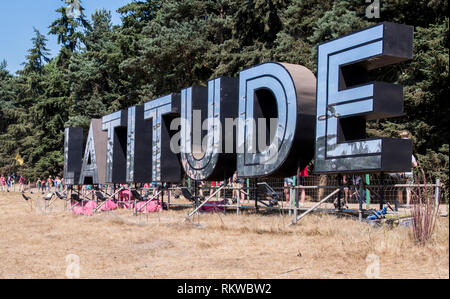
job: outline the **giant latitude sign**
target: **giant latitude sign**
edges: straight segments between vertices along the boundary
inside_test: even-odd
[[[184,173],[194,180],[222,180],[229,177],[237,170],[239,177],[258,177],[262,176],[285,177],[293,175],[314,158],[316,173],[373,172],[397,172],[410,170],[411,165],[412,143],[408,140],[385,138],[366,139],[366,121],[403,115],[403,89],[401,85],[383,82],[369,82],[369,71],[411,59],[413,55],[413,26],[385,22],[369,28],[318,45],[318,63],[317,80],[312,72],[303,66],[285,63],[269,62],[241,71],[238,78],[223,77],[210,80],[206,86],[192,86],[171,94],[147,102],[142,106],[135,106],[106,115],[102,119],[92,120],[83,158],[81,156],[83,131],[78,128],[66,128],[64,176],[71,179],[66,184],[86,184],[164,182],[180,182]]]

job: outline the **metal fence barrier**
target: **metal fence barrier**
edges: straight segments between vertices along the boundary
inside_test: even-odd
[[[197,191],[188,179],[182,186],[191,188],[193,192],[201,193],[207,199],[223,199],[227,200],[225,204],[209,204],[205,202],[200,206],[211,207],[224,207],[230,210],[235,210],[238,215],[242,209],[269,210],[285,211],[294,216],[293,223],[298,221],[298,214],[310,210],[310,208],[299,206],[300,194],[304,192],[305,202],[322,203],[326,201],[334,202],[336,208],[335,211],[352,210],[361,220],[364,215],[364,211],[377,205],[381,209],[386,205],[392,206],[396,211],[400,207],[407,207],[408,202],[410,206],[418,193],[426,191],[437,203],[447,201],[442,195],[442,184],[437,180],[432,185],[424,182],[399,184],[397,180],[387,176],[380,178],[370,178],[366,176],[349,176],[345,184],[341,178],[337,177],[311,175],[301,180],[302,186],[295,182],[293,186],[284,184],[284,179],[263,178],[255,179],[247,179],[241,187],[233,187],[230,183],[215,187],[206,182],[203,187],[197,187]],[[269,195],[265,192],[261,192],[258,186],[262,181],[268,184],[286,206],[261,204],[268,200]],[[192,203],[170,201],[170,192],[176,191],[180,186],[168,189],[169,206],[193,206]],[[233,189],[244,192],[247,205],[240,203],[240,197],[233,203]],[[194,205],[194,210],[188,215],[189,217],[198,212],[200,207]],[[349,209],[346,204],[358,204],[357,208]],[[290,200],[286,201],[287,194]]]

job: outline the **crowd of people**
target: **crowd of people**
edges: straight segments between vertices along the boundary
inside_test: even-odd
[[[0,179],[0,191],[5,192],[25,192],[28,188],[32,189],[35,188],[37,192],[43,193],[48,192],[52,192],[61,191],[64,189],[63,182],[63,178],[56,176],[50,176],[46,179],[39,178],[35,181],[34,185],[22,175],[17,175],[14,173],[10,175],[5,175],[1,174]]]
[[[35,185],[36,190],[37,188],[37,192],[45,193],[46,192],[52,192],[61,191],[65,188],[64,187],[63,185],[64,179],[58,176],[52,177],[54,176],[49,176],[47,179],[43,178],[41,179],[40,177],[36,180]]]
[[[307,166],[301,170],[295,177],[298,181],[294,183],[294,177],[288,177],[284,179],[284,192],[286,203],[289,204],[290,200],[293,195],[293,186],[296,185],[300,186],[304,186],[306,181],[306,179],[309,175],[308,166]],[[300,199],[299,206],[302,207],[304,206],[306,195],[305,189],[301,188],[300,189]]]
[[[25,186],[26,182],[24,177],[21,175],[19,176],[14,173],[6,176],[2,174],[0,177],[0,189],[3,193],[4,192],[16,191],[16,184],[19,183],[19,192],[23,192],[25,190]]]
[[[244,179],[239,178],[236,171],[233,176],[229,178],[227,182],[229,187],[233,187],[232,192],[232,203],[236,203],[239,199],[240,203],[244,203],[247,194],[244,190]],[[213,195],[216,191],[216,197],[221,199],[221,192],[220,187],[224,186],[225,181],[211,181],[209,189],[209,196]],[[199,192],[200,196],[204,197],[204,191],[208,189],[206,181],[201,181],[199,185]]]

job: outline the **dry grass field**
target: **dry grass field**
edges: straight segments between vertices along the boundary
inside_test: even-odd
[[[286,226],[292,221],[290,217],[277,214],[267,215],[244,213],[238,216],[234,213],[220,214],[203,214],[194,217],[194,222],[202,226],[182,221],[188,210],[171,210],[134,218],[130,210],[121,210],[91,216],[75,216],[64,210],[64,203],[58,200],[50,213],[44,214],[31,208],[18,193],[0,193],[0,278],[66,278],[67,255],[76,254],[80,261],[80,278],[367,278],[366,273],[377,273],[370,270],[379,269],[379,278],[449,278],[449,218],[440,218],[432,242],[425,246],[418,246],[411,239],[410,228],[398,227],[391,229],[374,227],[368,224],[329,215],[310,214],[300,221],[297,226]]]

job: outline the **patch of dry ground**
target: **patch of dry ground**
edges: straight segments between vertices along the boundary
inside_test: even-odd
[[[130,210],[123,210],[91,216],[75,216],[64,210],[64,203],[58,200],[52,212],[45,215],[31,208],[18,194],[0,193],[0,278],[65,278],[68,264],[66,257],[71,253],[80,257],[80,278],[365,278],[367,269],[374,269],[379,260],[379,277],[384,278],[449,278],[449,218],[440,218],[432,242],[424,247],[417,246],[410,238],[410,228],[398,227],[390,230],[373,227],[367,224],[328,215],[309,215],[300,221],[297,226],[287,226],[292,219],[287,216],[244,213],[238,216],[234,213],[220,214],[203,214],[194,218],[194,223],[201,223],[200,227],[189,222],[181,223],[188,210],[172,210],[134,218]]]

